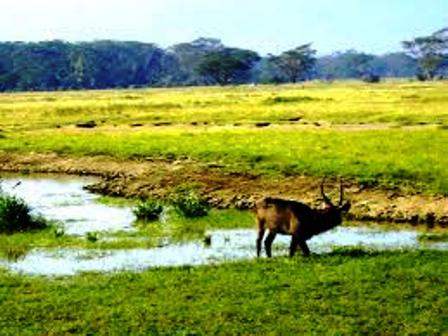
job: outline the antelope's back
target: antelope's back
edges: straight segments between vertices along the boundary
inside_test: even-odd
[[[295,222],[300,221],[301,213],[306,213],[302,216],[308,217],[309,207],[302,203],[296,201],[267,197],[256,203],[255,210],[258,222],[263,222],[265,226],[271,230],[281,233],[289,233],[292,229],[291,224],[295,218]]]

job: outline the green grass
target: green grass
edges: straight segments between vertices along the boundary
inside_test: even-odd
[[[99,204],[108,205],[116,207],[130,207],[135,206],[138,202],[138,200],[134,199],[120,197],[116,197],[108,196],[101,195],[101,196],[96,199],[96,200]]]
[[[354,131],[343,131],[328,129],[317,130],[265,129],[244,129],[184,130],[179,127],[155,131],[141,130],[130,133],[126,131],[97,131],[93,132],[73,131],[50,131],[30,132],[13,135],[0,141],[0,150],[31,152],[54,152],[79,156],[105,155],[128,159],[142,157],[188,157],[203,162],[216,161],[224,163],[228,169],[273,174],[339,175],[354,178],[360,181],[373,182],[383,185],[401,185],[420,190],[448,194],[448,131],[438,129],[397,129]]]
[[[371,85],[354,81],[336,82],[331,84],[314,82],[303,85],[216,87],[169,89],[91,91],[79,92],[0,94],[0,151],[26,152],[50,152],[80,156],[104,155],[128,159],[144,157],[189,157],[201,162],[220,161],[230,170],[275,174],[339,175],[385,186],[401,186],[420,191],[448,194],[448,150],[446,144],[448,140],[448,93],[445,82],[418,83],[401,80]],[[89,130],[75,128],[74,124],[94,119],[99,126]],[[259,129],[253,125],[260,122],[270,122],[271,126]],[[154,127],[154,123],[166,123],[170,126]],[[141,128],[129,126],[132,124],[144,124]],[[320,123],[323,127],[314,127],[312,123]],[[403,124],[417,127],[403,128]],[[345,123],[353,126],[344,128]],[[301,121],[291,122],[299,117]]]
[[[436,234],[430,233],[432,234],[423,234],[419,235],[418,240],[422,242],[430,242],[428,243],[435,242],[448,242],[448,233],[434,233]]]
[[[447,252],[436,251],[367,253],[357,250],[340,250],[332,254],[307,258],[277,258],[202,267],[160,268],[139,273],[87,274],[67,278],[49,279],[18,276],[0,272],[0,330],[3,335],[70,334],[120,335],[303,335],[442,335],[448,332],[448,301]]]
[[[199,123],[218,124],[251,124],[261,121],[284,123],[289,119],[300,116],[307,122],[324,121],[337,124],[354,123],[383,123],[406,124],[435,123],[448,124],[448,95],[445,82],[420,83],[401,81],[386,82],[373,85],[351,81],[342,81],[329,84],[314,82],[301,85],[219,87],[134,90],[87,91],[52,93],[20,93],[0,95],[0,128],[18,130],[51,128],[70,125],[95,119],[99,125],[129,125],[135,123],[143,123],[150,124],[160,122],[183,124]]]

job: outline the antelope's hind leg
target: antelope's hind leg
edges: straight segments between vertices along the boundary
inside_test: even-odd
[[[261,252],[262,242],[265,233],[265,229],[263,228],[259,228],[258,233],[258,235],[256,241],[257,257],[260,257]]]
[[[300,247],[302,251],[304,256],[307,257],[310,255],[310,251],[307,245],[305,240],[298,240],[298,244]]]
[[[265,231],[265,220],[257,217],[257,230],[258,230],[256,242],[257,257],[260,257],[261,252],[262,242],[264,237]]]
[[[276,233],[271,231],[270,231],[267,236],[264,242],[266,252],[267,256],[267,257],[271,258],[272,255],[271,250],[272,244],[276,236]]]

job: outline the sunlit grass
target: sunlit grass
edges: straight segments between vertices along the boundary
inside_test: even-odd
[[[319,83],[309,83],[303,86],[297,85],[215,88],[200,88],[92,91],[53,93],[21,93],[0,95],[0,127],[7,129],[32,129],[72,125],[78,122],[94,119],[101,125],[128,125],[134,123],[148,123],[165,122],[186,124],[195,123],[217,124],[252,123],[262,121],[285,123],[291,118],[300,117],[309,122],[322,121],[330,123],[385,123],[408,124],[431,123],[448,123],[448,94],[444,82],[427,84],[398,81],[372,85],[353,82]]]
[[[218,266],[163,268],[139,272],[121,272],[113,274],[84,274],[73,277],[52,279],[12,275],[0,270],[0,318],[1,332],[7,335],[63,334],[130,335],[325,335],[443,335],[447,333],[447,282],[446,271],[447,251],[365,252],[358,250],[340,249],[332,254],[307,258],[275,258],[222,264]]]
[[[293,173],[317,175],[338,175],[355,178],[362,181],[387,185],[399,184],[426,191],[448,193],[448,146],[448,134],[446,130],[434,128],[424,129],[387,129],[355,131],[342,131],[329,129],[303,130],[293,130],[286,128],[255,129],[245,128],[240,129],[226,128],[188,130],[173,127],[165,129],[130,131],[122,130],[72,131],[60,130],[44,131],[15,134],[0,141],[0,150],[14,151],[53,152],[80,156],[105,155],[122,158],[184,156],[200,161],[218,161],[226,165],[228,169],[232,169],[271,174],[289,174]]]
[[[92,91],[49,93],[0,94],[0,151],[29,152],[50,152],[79,156],[105,155],[127,159],[145,157],[188,157],[201,162],[219,161],[229,169],[271,174],[339,175],[381,185],[400,185],[423,191],[448,193],[448,152],[446,144],[448,140],[448,93],[445,82],[420,83],[401,80],[371,85],[353,81],[328,83],[313,82],[302,85],[215,87],[163,89]],[[98,126],[92,129],[77,129],[75,123],[94,120]],[[269,127],[257,128],[255,124],[264,121]],[[346,123],[357,127],[343,127]],[[411,125],[416,128],[401,127]]]

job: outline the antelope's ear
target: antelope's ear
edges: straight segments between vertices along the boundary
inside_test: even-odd
[[[341,210],[341,212],[347,212],[349,211],[351,207],[351,203],[348,201],[340,208]]]
[[[332,206],[325,202],[322,202],[322,209],[328,209],[332,208]]]

